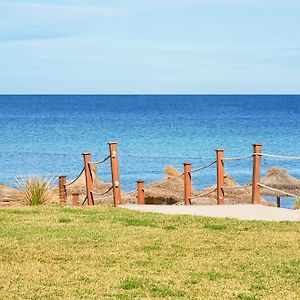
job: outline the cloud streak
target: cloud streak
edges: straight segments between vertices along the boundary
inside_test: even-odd
[[[5,2],[0,4],[0,41],[41,39],[45,39],[58,37],[58,38],[67,36],[76,35],[87,31],[91,32],[99,30],[99,24],[103,24],[115,18],[119,18],[127,15],[129,11],[125,9],[99,5],[80,5],[35,3],[12,3]]]
[[[299,1],[287,0],[281,3],[277,0],[272,1],[246,0],[153,0],[146,1],[136,0],[40,0],[0,1],[0,93],[29,92],[45,93],[82,92],[112,93],[116,92],[141,93],[146,92],[203,93],[211,91],[216,93],[246,91],[249,83],[253,83],[252,87],[274,92],[282,90],[299,91],[300,70],[299,66],[300,32]]]

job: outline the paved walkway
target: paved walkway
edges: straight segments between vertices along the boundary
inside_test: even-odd
[[[199,206],[167,205],[141,205],[127,204],[121,206],[121,207],[133,210],[166,214],[179,215],[177,214],[186,215],[205,216],[209,217],[232,218],[236,218],[242,220],[253,220],[276,221],[300,221],[300,210],[293,210],[281,208],[273,207],[269,207],[261,205],[203,205]]]

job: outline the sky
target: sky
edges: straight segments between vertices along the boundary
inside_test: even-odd
[[[98,1],[80,0],[74,1],[60,0],[0,1],[0,94],[300,94],[300,0],[293,0],[116,0]]]

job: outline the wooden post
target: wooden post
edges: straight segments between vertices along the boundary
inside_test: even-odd
[[[260,176],[261,170],[261,156],[260,154],[262,149],[262,145],[260,144],[254,144],[253,147],[253,168],[252,187],[252,202],[253,204],[261,202],[260,201],[260,188],[258,184],[259,182],[260,184],[260,180],[261,174]]]
[[[112,180],[113,192],[114,202],[114,206],[116,206],[120,204],[122,204],[121,192],[120,183],[120,179],[118,162],[117,147],[117,143],[115,142],[109,142],[108,145],[109,145],[110,157],[111,166]]]
[[[138,203],[139,205],[143,205],[145,204],[144,189],[144,181],[137,181],[137,187]]]
[[[66,205],[67,201],[67,196],[65,184],[66,184],[66,176],[59,176],[59,193],[60,203]]]
[[[224,196],[224,187],[223,189],[224,183],[224,164],[223,160],[224,154],[224,150],[222,149],[217,149],[216,152],[217,173],[217,204],[220,205],[224,205],[225,201]]]
[[[280,196],[278,193],[277,198],[277,207],[281,208],[280,207]]]
[[[85,152],[82,154],[84,158],[84,165],[85,171],[86,185],[87,203],[89,205],[94,205],[93,194],[92,195],[93,187],[93,181],[92,174],[89,162],[91,162],[91,154],[87,152]]]
[[[74,193],[73,195],[72,193],[72,204],[75,208],[75,206],[79,206],[79,194],[78,193]]]
[[[185,205],[191,205],[191,169],[191,163],[184,163],[184,201]]]

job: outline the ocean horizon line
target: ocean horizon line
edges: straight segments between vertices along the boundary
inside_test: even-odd
[[[298,93],[243,93],[131,93],[102,93],[104,94],[98,93],[4,93],[0,93],[0,96],[219,96],[272,96],[300,96],[300,92]]]

